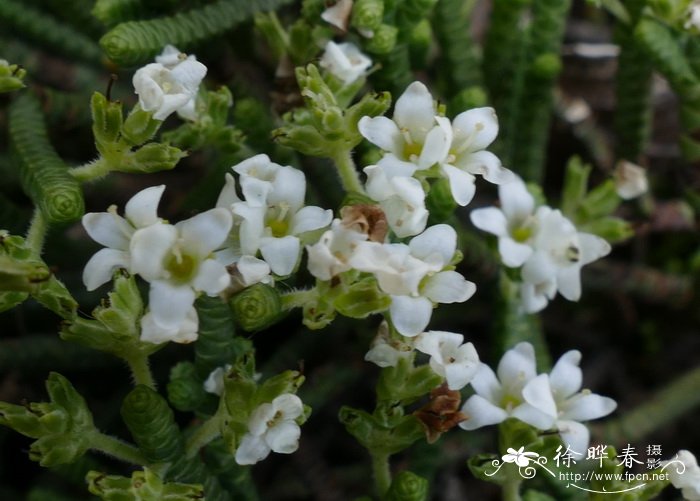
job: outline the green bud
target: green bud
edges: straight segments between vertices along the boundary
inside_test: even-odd
[[[263,403],[270,402],[279,395],[287,393],[291,393],[296,394],[299,388],[303,383],[305,378],[299,371],[289,370],[278,374],[266,380],[259,388],[255,396],[255,407]]]
[[[380,26],[383,20],[384,10],[384,0],[356,0],[353,6],[350,22],[351,26],[359,30],[375,30]]]
[[[260,32],[277,60],[284,56],[287,50],[288,42],[288,37],[287,33],[281,24],[275,12],[255,12],[254,19],[255,28]]]
[[[457,205],[452,195],[449,181],[445,178],[440,178],[433,183],[426,199],[426,207],[430,214],[430,224],[444,223],[449,217],[453,215]]]
[[[466,88],[457,93],[450,102],[450,109],[455,110],[466,110],[474,108],[486,106],[488,102],[488,97],[486,92],[483,87],[477,85]]]
[[[314,41],[314,33],[312,27],[316,24],[310,25],[305,19],[299,19],[288,28],[288,49],[293,63],[298,64],[302,64],[314,58],[319,48]]]
[[[410,33],[409,44],[409,50],[412,66],[415,68],[425,68],[433,41],[433,32],[430,22],[427,18],[423,18],[413,27]]]
[[[319,130],[327,141],[336,141],[342,139],[345,134],[345,122],[342,110],[336,107],[332,107],[322,111],[320,118]]]
[[[366,41],[364,48],[370,53],[377,55],[382,55],[390,53],[396,45],[398,34],[398,28],[394,26],[386,24],[381,24],[374,32],[374,36],[370,39]]]
[[[386,501],[424,501],[427,497],[429,484],[427,480],[409,471],[401,471],[392,481],[391,486],[386,496]]]
[[[545,80],[550,80],[557,76],[561,71],[562,65],[560,56],[555,53],[546,53],[538,56],[534,61],[532,67],[532,71],[535,77]]]
[[[171,462],[183,453],[183,445],[178,427],[174,419],[174,415],[164,398],[150,388],[144,385],[138,385],[127,395],[122,404],[121,415],[142,453],[149,463]]]
[[[51,275],[47,266],[42,262],[34,260],[19,260],[7,254],[2,254],[2,247],[0,247],[0,290],[5,291],[32,292],[38,289],[40,283],[48,280]]]
[[[229,88],[225,86],[221,86],[215,91],[207,91],[204,99],[206,103],[206,114],[214,124],[225,125],[228,119],[229,113],[233,104],[233,97]]]
[[[135,146],[143,144],[153,138],[163,122],[153,118],[153,112],[145,111],[137,104],[127,117],[121,129],[122,139],[130,146]]]
[[[26,70],[15,64],[9,64],[6,60],[0,59],[0,93],[10,92],[25,87],[23,80],[26,75]]]
[[[90,471],[86,477],[89,492],[106,501],[175,501],[198,500],[204,499],[204,488],[200,485],[195,485],[179,483],[164,483],[157,475],[147,468],[143,470],[134,472],[130,478]]]
[[[188,155],[178,148],[166,144],[154,143],[149,143],[134,151],[127,154],[120,165],[116,166],[115,170],[122,172],[127,172],[150,173],[173,169],[178,162]]]
[[[236,294],[230,299],[229,304],[233,312],[235,321],[247,332],[256,332],[267,328],[276,323],[282,318],[283,314],[281,299],[279,291],[273,287],[265,284],[258,283],[247,288]]]
[[[388,110],[391,104],[391,96],[389,92],[383,92],[381,93],[368,93],[363,96],[361,100],[346,110],[345,115],[346,122],[348,125],[348,131],[354,135],[350,139],[353,146],[359,143],[363,139],[356,127],[360,119],[365,116],[373,117],[380,116]]]
[[[204,389],[202,380],[197,376],[197,372],[194,366],[191,362],[180,362],[171,368],[169,381],[167,387],[168,400],[177,410],[184,411],[193,411],[199,408],[205,401],[207,394]]]
[[[306,155],[320,157],[329,157],[331,154],[327,140],[322,136],[316,128],[310,125],[302,125],[290,124],[281,128],[274,130],[272,134],[274,140],[281,145],[292,149]]]
[[[425,435],[422,425],[414,416],[397,416],[391,419],[391,423],[382,423],[374,416],[363,411],[344,406],[339,413],[339,419],[349,433],[355,437],[365,448],[385,454],[395,454],[407,448]]]
[[[353,283],[346,291],[335,298],[333,305],[338,312],[347,317],[360,319],[365,318],[371,314],[380,313],[388,310],[391,304],[391,297],[380,290],[374,277]]]
[[[52,276],[46,281],[41,283],[38,289],[31,294],[40,304],[60,316],[64,319],[69,320],[76,316],[77,312],[78,304],[63,283],[54,276]]]
[[[598,218],[610,215],[621,203],[621,199],[617,193],[613,179],[609,179],[604,182],[589,192],[580,205],[580,216],[584,223]]]
[[[113,282],[113,290],[109,293],[107,302],[94,309],[92,314],[94,318],[111,330],[137,339],[140,334],[139,321],[143,313],[143,302],[134,277],[122,271],[114,273]]]
[[[611,243],[617,243],[628,239],[634,236],[634,231],[630,223],[621,218],[613,217],[601,217],[581,226],[579,229],[597,235]]]
[[[240,363],[224,376],[224,392],[222,396],[223,408],[226,412],[226,419],[222,421],[221,433],[227,449],[234,454],[242,438],[248,431],[248,418],[253,409],[255,395],[257,387],[252,375]]]
[[[98,92],[94,92],[91,101],[91,110],[93,122],[92,129],[96,144],[101,153],[108,150],[110,145],[114,145],[118,139],[121,131],[123,118],[122,111],[122,106],[120,102],[116,102],[108,101],[106,97]]]
[[[414,21],[426,17],[432,10],[437,3],[438,0],[406,0],[400,5],[401,13]]]
[[[563,214],[568,217],[573,217],[586,196],[589,176],[591,169],[589,165],[584,164],[578,156],[573,156],[567,164],[560,206]]]
[[[28,297],[28,293],[21,292],[7,291],[0,291],[0,313],[8,310],[20,304],[25,301]]]

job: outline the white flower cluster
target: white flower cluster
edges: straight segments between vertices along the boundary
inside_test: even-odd
[[[377,165],[365,167],[364,171],[368,177],[366,189],[369,196],[380,204],[384,210],[391,228],[397,236],[404,237],[419,234],[425,229],[428,215],[425,205],[426,194],[419,179],[430,176],[446,178],[449,182],[452,195],[457,204],[464,206],[472,200],[475,192],[475,175],[481,175],[489,182],[499,184],[509,181],[514,174],[502,166],[500,160],[492,153],[485,150],[496,138],[498,131],[497,116],[492,108],[478,108],[459,113],[452,122],[448,118],[439,115],[431,94],[421,82],[413,82],[397,100],[392,120],[384,116],[374,117],[363,117],[358,124],[359,133],[385,152]]]
[[[469,418],[458,425],[466,430],[473,430],[481,427],[500,423],[511,416],[542,430],[557,429],[563,441],[577,457],[584,454],[588,447],[590,436],[588,429],[581,422],[606,416],[615,410],[617,403],[613,400],[582,389],[582,372],[579,366],[582,354],[576,350],[569,351],[560,357],[549,374],[537,374],[536,367],[535,350],[531,344],[522,342],[505,353],[499,363],[496,374],[487,364],[480,364],[470,383],[476,392],[465,403],[461,410]]]
[[[167,45],[161,54],[156,57],[156,62],[148,64],[135,72],[132,81],[136,93],[139,97],[139,104],[143,110],[154,112],[153,117],[157,120],[165,120],[172,112],[177,112],[180,117],[187,120],[196,120],[195,104],[199,86],[207,72],[206,66],[196,60],[194,55],[187,56],[171,45]]]
[[[157,208],[165,187],[161,185],[143,190],[135,195],[126,205],[124,218],[118,215],[114,205],[104,213],[86,213],[82,220],[87,233],[96,241],[106,247],[95,254],[84,268],[83,280],[88,290],[93,290],[110,280],[115,269],[123,268],[133,274],[137,274],[150,283],[149,310],[143,317],[141,340],[158,344],[169,340],[184,343],[196,340],[198,327],[197,313],[193,305],[197,294],[203,292],[209,295],[216,295],[229,286],[230,277],[224,265],[214,259],[213,253],[226,239],[232,224],[232,215],[226,209],[212,209],[174,225],[167,223],[157,216]]]
[[[498,248],[503,262],[506,266],[516,268],[521,267],[521,280],[520,291],[522,308],[525,312],[532,313],[542,310],[555,295],[557,291],[568,300],[577,301],[581,294],[580,270],[582,266],[608,254],[612,248],[605,240],[592,234],[577,231],[573,223],[559,211],[546,206],[535,207],[535,201],[522,180],[517,177],[510,182],[499,186],[500,208],[492,207],[473,210],[470,218],[476,227],[498,236]]]

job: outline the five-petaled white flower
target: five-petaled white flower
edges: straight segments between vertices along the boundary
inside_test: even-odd
[[[320,60],[320,66],[344,83],[345,85],[349,85],[365,75],[372,63],[371,59],[361,52],[358,47],[349,42],[337,44],[333,41],[329,41]]]
[[[683,498],[690,501],[700,501],[700,467],[697,462],[695,455],[687,450],[680,450],[672,460],[662,462],[662,471],[667,471],[672,485],[681,491]]]
[[[416,340],[416,349],[431,356],[429,365],[436,374],[445,377],[449,390],[460,390],[470,382],[479,368],[479,358],[475,348],[472,343],[464,343],[464,336],[456,333],[441,331],[428,331],[419,335]]]
[[[199,86],[206,74],[207,70],[206,66],[199,62],[192,56],[181,55],[173,46],[168,45],[160,56],[156,57],[157,62],[148,64],[137,70],[133,77],[132,82],[136,93],[139,97],[139,104],[143,110],[154,112],[153,117],[157,120],[164,120],[171,114],[177,111],[180,116],[188,120],[196,120],[195,103]]]
[[[248,421],[248,431],[243,437],[235,455],[236,462],[241,465],[249,465],[254,464],[266,458],[271,451],[276,453],[289,454],[297,450],[301,431],[296,419],[303,415],[303,403],[295,394],[286,393],[278,396],[270,403],[265,403],[261,405],[252,412]]]
[[[88,213],[83,216],[82,223],[89,236],[94,240],[107,248],[98,251],[89,261],[84,268],[83,281],[90,292],[110,280],[115,269],[122,268],[132,272],[130,251],[130,243],[134,233],[139,229],[163,222],[157,215],[157,207],[166,186],[162,185],[144,189],[132,197],[125,207],[125,217],[118,216],[116,206],[111,206],[106,213]]]
[[[367,241],[368,235],[345,225],[341,219],[334,219],[331,225],[331,229],[326,231],[315,244],[307,246],[309,272],[315,277],[321,280],[330,280],[335,276],[352,268],[349,261],[359,242]]]

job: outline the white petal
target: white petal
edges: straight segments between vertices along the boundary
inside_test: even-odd
[[[499,363],[497,370],[499,380],[509,393],[519,393],[519,391],[525,384],[536,376],[536,361],[534,347],[529,343],[525,342],[521,342],[504,354]]]
[[[114,271],[119,268],[129,269],[129,254],[123,251],[106,248],[100,250],[91,257],[84,269],[82,279],[88,291],[92,291],[112,279]]]
[[[241,257],[236,264],[238,272],[242,275],[244,285],[247,286],[261,282],[266,282],[269,277],[271,271],[268,263],[255,257],[246,255]]]
[[[220,247],[227,238],[232,225],[232,215],[230,210],[221,208],[215,208],[187,219],[176,224],[181,240],[188,251],[194,250],[199,258],[203,258],[209,256],[212,252]]]
[[[277,425],[269,429],[265,435],[265,440],[269,447],[276,453],[289,454],[295,452],[298,448],[298,444],[301,432],[300,427],[293,421],[282,421]]]
[[[291,222],[290,233],[294,235],[298,235],[305,232],[319,229],[328,226],[331,222],[333,218],[333,212],[329,209],[326,210],[315,206],[306,206],[297,212],[292,218]]]
[[[275,410],[275,412],[280,411],[286,420],[294,420],[303,414],[303,404],[300,398],[296,395],[290,393],[286,393],[278,396],[272,401],[272,405]]]
[[[164,120],[171,114],[189,102],[191,98],[191,95],[186,93],[180,93],[176,94],[164,94],[159,108],[153,113],[153,118],[157,120]]]
[[[550,384],[553,392],[557,400],[567,398],[580,390],[582,382],[582,372],[579,366],[581,359],[581,352],[577,350],[570,350],[562,355],[555,364],[550,373]]]
[[[511,171],[503,167],[500,160],[497,156],[490,152],[486,151],[479,151],[471,153],[464,157],[460,157],[457,162],[457,167],[462,168],[475,175],[482,175],[486,181],[495,184],[501,184],[506,183],[512,180],[514,175]]]
[[[392,302],[390,308],[391,319],[395,327],[400,334],[409,337],[414,337],[424,331],[430,320],[432,313],[433,305],[427,298],[419,297],[415,298],[407,296],[392,296]]]
[[[301,249],[299,238],[292,236],[287,236],[280,238],[266,237],[261,240],[260,251],[264,260],[268,263],[272,272],[279,276],[286,276],[292,273],[297,263]]]
[[[428,133],[425,138],[425,141],[418,160],[418,165],[420,169],[426,169],[439,162],[443,162],[447,157],[452,140],[452,131],[449,119],[437,116],[434,118],[437,123]]]
[[[261,437],[249,434],[245,434],[235,454],[235,461],[240,465],[252,465],[266,458],[271,451],[270,447],[267,444]]]
[[[493,142],[497,136],[499,127],[497,116],[494,109],[489,107],[483,107],[466,111],[457,115],[453,121],[453,127],[455,130],[455,142],[459,141],[458,147],[462,141],[469,140],[468,151],[472,151],[483,150]]]
[[[109,248],[121,250],[128,250],[130,239],[134,230],[125,219],[111,212],[103,212],[99,213],[88,213],[83,216],[82,223],[86,231],[91,238],[102,245]]]
[[[554,417],[527,403],[524,403],[514,408],[510,415],[541,430],[546,430],[552,428],[555,423],[555,417]]]
[[[160,220],[157,215],[157,210],[163,193],[165,189],[165,184],[147,188],[134,195],[127,203],[125,207],[125,217],[137,228],[142,228],[156,223]]]
[[[475,178],[471,173],[448,164],[442,164],[441,167],[443,173],[447,176],[450,186],[451,195],[457,204],[461,206],[467,205],[473,198],[476,190],[475,183]]]
[[[417,337],[415,343],[415,349],[433,357],[441,358],[441,347],[445,345],[449,345],[457,347],[463,343],[464,337],[462,334],[444,331],[427,331]]]
[[[149,294],[149,306],[155,322],[160,326],[167,329],[176,328],[182,324],[193,305],[195,298],[195,293],[189,285],[174,285],[168,282],[161,280],[156,280],[151,283]]]
[[[256,207],[266,207],[268,202],[268,197],[273,188],[272,183],[266,180],[262,180],[251,176],[242,175],[240,179],[241,189],[246,202],[250,205]]]
[[[445,379],[450,390],[460,390],[466,386],[472,379],[476,368],[472,365],[467,364],[451,363],[444,366]]]
[[[466,430],[474,430],[481,427],[500,423],[505,420],[508,416],[507,412],[479,395],[473,395],[466,401],[461,410],[467,416],[466,420],[459,423],[460,427]]]
[[[600,237],[591,234],[579,232],[578,234],[580,255],[580,263],[584,265],[603,257],[610,253],[611,247],[609,243]]]
[[[477,228],[498,236],[504,236],[508,234],[507,224],[508,224],[504,213],[499,209],[495,207],[488,207],[474,210],[470,214],[470,218],[472,222]]]
[[[556,277],[557,272],[557,268],[550,258],[545,252],[536,250],[523,266],[521,275],[523,280],[533,284],[537,284],[550,281]]]
[[[385,153],[377,164],[382,170],[388,179],[395,177],[412,177],[414,173],[418,170],[418,166],[412,162],[402,160],[392,153]]]
[[[549,381],[549,376],[546,374],[540,374],[531,380],[523,387],[522,394],[525,401],[529,404],[555,419],[557,415],[557,408],[552,394],[552,390]]]
[[[196,94],[199,86],[207,72],[207,67],[201,63],[193,59],[186,59],[174,67],[171,71],[171,77],[184,88],[185,88],[192,98]]]
[[[444,271],[431,276],[420,289],[421,294],[436,303],[448,304],[464,302],[470,298],[476,291],[476,287],[474,283],[466,280],[462,275],[455,271]]]
[[[476,392],[478,394],[490,401],[496,403],[501,399],[502,389],[501,385],[493,370],[487,365],[481,362],[471,382],[472,386]]]
[[[523,220],[534,212],[534,199],[527,189],[525,184],[521,178],[515,176],[511,182],[506,183],[499,185],[499,197],[504,214],[509,221],[514,221]]]
[[[582,457],[587,451],[590,439],[590,435],[586,426],[578,422],[566,420],[561,420],[556,423],[558,429],[565,447],[568,446],[573,456],[578,459]]]
[[[457,241],[457,235],[455,230],[451,226],[444,224],[438,224],[428,228],[422,233],[412,239],[409,243],[409,247],[413,256],[425,261],[434,256],[439,256],[441,262],[445,265],[450,262],[456,249]]]
[[[520,267],[528,260],[533,253],[533,248],[528,245],[517,242],[508,236],[499,238],[498,243],[499,253],[505,265],[511,267]]]
[[[269,428],[268,422],[272,421],[275,418],[276,410],[272,404],[268,402],[260,405],[251,413],[248,419],[248,428],[250,433],[256,436],[262,436]]]
[[[339,0],[338,2],[324,10],[321,14],[321,18],[325,21],[335,26],[341,30],[346,31],[353,4],[353,0]]]
[[[365,355],[364,360],[373,363],[382,368],[389,367],[395,367],[399,360],[401,354],[398,350],[387,344],[377,344],[370,349]]]
[[[164,265],[165,258],[170,252],[177,239],[178,234],[177,230],[174,226],[167,224],[157,224],[136,231],[133,236],[130,243],[131,263],[131,268],[132,272],[139,274],[148,281],[163,278],[165,274]]]
[[[303,208],[306,188],[306,179],[304,174],[301,170],[288,166],[284,166],[279,169],[273,182],[273,189],[267,199],[268,205],[285,205],[295,212]]]
[[[255,255],[259,249],[260,241],[265,230],[264,219],[266,211],[266,207],[254,207],[245,202],[234,204],[232,210],[234,214],[242,218],[239,229],[240,252],[244,255]]]
[[[151,311],[141,318],[141,332],[140,341],[158,344],[169,341],[186,344],[196,340],[198,336],[198,316],[195,308],[191,307],[182,323],[173,327],[164,327],[156,322],[156,321]]]
[[[584,391],[572,397],[562,406],[563,410],[562,418],[579,421],[586,421],[606,416],[611,413],[616,409],[617,405],[613,399]]]
[[[580,267],[581,266],[574,265],[563,268],[560,268],[557,272],[557,286],[560,293],[567,299],[571,301],[579,301],[581,294]]]
[[[522,283],[519,290],[522,310],[526,313],[535,313],[540,311],[546,307],[549,301],[549,298],[539,290],[535,284],[526,283]],[[556,292],[556,285],[555,287],[555,294]]]
[[[423,143],[427,132],[433,128],[436,111],[433,102],[433,98],[426,86],[420,82],[417,81],[410,84],[396,102],[393,119],[400,128],[408,129],[414,141]]]
[[[215,295],[222,291],[230,285],[230,276],[225,266],[214,259],[206,259],[200,265],[196,275],[192,281],[192,287],[197,291],[201,291],[211,296]]]
[[[233,204],[241,201],[236,191],[236,182],[234,177],[230,174],[226,172],[225,179],[225,184],[218,198],[216,203],[216,207],[230,209]]]
[[[403,148],[404,142],[397,124],[392,120],[386,117],[380,116],[378,117],[362,117],[358,123],[358,129],[361,135],[373,144],[385,151],[394,153],[399,156],[403,156]]]

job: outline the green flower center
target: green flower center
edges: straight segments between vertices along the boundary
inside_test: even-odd
[[[181,253],[177,248],[168,258],[166,258],[165,268],[170,274],[172,279],[177,282],[189,283],[196,273],[199,264],[197,259],[190,255]]]

